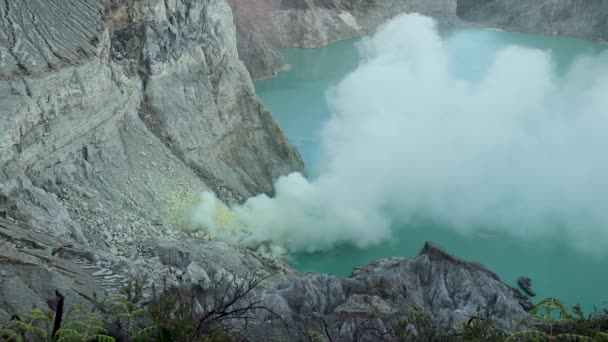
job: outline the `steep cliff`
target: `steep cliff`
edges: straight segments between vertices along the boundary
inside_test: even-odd
[[[183,246],[170,243],[184,240],[185,234],[176,229],[186,205],[202,191],[211,189],[226,201],[239,201],[254,194],[272,191],[272,184],[278,176],[303,169],[301,158],[256,96],[248,73],[238,56],[231,9],[224,0],[111,0],[39,0],[17,1],[5,0],[0,5],[0,218],[0,287],[3,292],[0,315],[14,309],[29,310],[33,304],[45,304],[54,297],[54,288],[59,288],[83,300],[91,300],[91,291],[116,288],[121,279],[105,271],[120,272],[125,276],[148,273],[159,278],[165,269],[156,263],[160,241],[169,241],[163,250],[171,254]],[[249,255],[247,251],[208,241],[210,247],[192,246],[213,252],[209,264],[219,265]],[[60,250],[70,255],[68,261],[61,260]]]
[[[0,206],[4,213],[59,236],[68,236],[84,242],[97,228],[78,218],[104,216],[95,211],[102,205],[119,216],[128,213],[141,217],[147,222],[164,222],[167,203],[179,194],[193,194],[210,187],[224,199],[239,200],[260,192],[271,192],[274,180],[280,175],[303,170],[302,160],[256,96],[249,75],[238,57],[235,31],[230,8],[224,1],[101,1],[34,0],[30,1],[5,1],[0,10],[2,28],[0,35]]]

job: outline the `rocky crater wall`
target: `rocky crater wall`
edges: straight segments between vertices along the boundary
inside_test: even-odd
[[[415,12],[434,17],[440,26],[447,27],[464,26],[491,27],[537,34],[568,35],[586,39],[605,41],[608,37],[608,3],[602,0],[551,0],[547,1],[503,0],[264,0],[257,1],[236,0],[229,0],[234,11],[238,35],[238,52],[254,79],[270,76],[285,69],[279,51],[283,47],[319,47],[336,40],[350,38],[363,35],[387,20],[399,14]]]
[[[0,10],[0,321],[36,307],[51,308],[55,288],[70,295],[70,303],[90,303],[94,293],[115,290],[132,276],[147,273],[155,283],[165,276],[173,286],[205,287],[214,277],[277,274],[255,295],[291,322],[305,321],[311,312],[352,325],[370,311],[385,328],[408,307],[418,306],[430,312],[444,326],[456,325],[480,305],[499,312],[502,326],[511,327],[529,305],[517,292],[479,265],[455,258],[429,244],[416,259],[388,259],[357,269],[348,280],[317,274],[296,275],[288,265],[222,242],[194,239],[175,229],[184,203],[204,190],[213,190],[225,201],[241,201],[254,194],[271,191],[275,178],[293,171],[304,171],[302,160],[255,94],[250,76],[270,76],[283,67],[279,47],[314,47],[366,33],[392,16],[405,12],[419,12],[436,17],[441,25],[469,25],[456,15],[472,20],[524,28],[524,19],[487,17],[490,6],[511,6],[494,1],[460,8],[456,1],[396,0],[230,0],[184,0],[2,0]],[[572,21],[564,20],[563,29],[584,31],[579,20],[587,19],[602,27],[599,19],[605,8],[598,3],[592,7],[581,6]],[[265,321],[273,318],[260,316],[259,328],[265,331]],[[545,26],[529,25],[531,31]]]
[[[0,41],[0,191],[4,200],[0,204],[3,211],[36,227],[83,241],[92,229],[72,216],[63,200],[72,192],[96,197],[96,202],[107,202],[108,206],[147,217],[163,218],[159,208],[166,207],[166,201],[176,193],[194,193],[211,188],[223,199],[240,201],[254,194],[272,191],[272,184],[277,177],[294,171],[304,171],[301,159],[255,94],[250,78],[238,56],[231,8],[223,1],[157,1],[47,0],[17,1],[6,0],[0,8],[1,26]]]
[[[499,27],[507,30],[518,31],[536,34],[557,35],[566,35],[586,39],[602,41],[608,40],[608,2],[600,0],[554,0],[544,1],[504,0],[483,1],[469,0],[458,0],[458,15],[465,20],[474,23],[485,26]]]
[[[187,207],[203,190],[212,190],[225,201],[240,201],[255,194],[272,191],[273,182],[278,176],[305,169],[301,159],[255,94],[249,74],[238,57],[235,28],[230,7],[224,0],[26,0],[5,0],[0,3],[0,221],[0,318],[51,304],[55,288],[70,294],[77,302],[91,300],[91,291],[116,289],[130,277],[148,273],[155,282],[167,275],[176,285],[191,281],[178,278],[168,255],[185,255],[187,250],[204,250],[206,257],[195,258],[209,272],[265,271],[266,267],[248,251],[215,241],[191,241],[178,228]],[[240,261],[242,257],[249,260],[246,267]]]

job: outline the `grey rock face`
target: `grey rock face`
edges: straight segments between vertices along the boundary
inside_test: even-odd
[[[54,290],[58,290],[67,296],[67,305],[77,304],[86,308],[91,306],[95,293],[99,299],[106,294],[113,295],[133,277],[147,273],[146,296],[150,295],[153,282],[159,289],[164,285],[193,287],[203,291],[221,281],[245,279],[254,274],[261,278],[270,276],[254,294],[262,304],[274,312],[258,310],[248,333],[251,341],[266,341],[270,336],[298,340],[302,331],[314,330],[322,332],[321,320],[326,322],[332,335],[348,340],[364,322],[381,331],[388,331],[415,308],[430,313],[442,328],[457,328],[470,318],[478,315],[477,308],[481,308],[481,315],[491,312],[494,320],[504,328],[511,329],[525,313],[523,306],[531,304],[516,297],[517,291],[501,281],[495,274],[480,265],[453,257],[431,243],[427,244],[417,257],[411,259],[399,258],[384,259],[356,269],[349,278],[341,278],[319,274],[295,275],[288,265],[273,265],[248,251],[238,252],[237,248],[219,242],[195,240],[178,240],[162,239],[157,242],[156,252],[144,258],[124,258],[90,249],[71,247],[68,242],[0,219],[0,234],[4,241],[0,248],[0,324],[14,314],[21,314],[34,308],[53,309]]]
[[[462,260],[450,255],[432,243],[427,243],[418,256],[412,259],[398,258],[385,259],[355,269],[351,276],[345,279],[325,275],[315,274],[287,277],[279,281],[275,287],[265,290],[261,296],[263,303],[290,322],[302,322],[314,316],[322,317],[328,322],[339,322],[348,326],[355,326],[357,320],[375,318],[383,322],[377,326],[382,331],[388,331],[395,320],[403,319],[408,311],[415,307],[428,312],[445,328],[459,328],[472,317],[476,317],[479,306],[481,316],[491,313],[497,324],[507,329],[513,329],[526,312],[523,307],[531,304],[526,299],[519,300],[515,298],[515,289],[502,282],[498,276],[479,264]],[[273,320],[272,314],[263,319]]]
[[[372,1],[362,0],[264,0],[257,1],[238,0],[228,0],[234,11],[238,35],[238,50],[241,58],[254,78],[259,78],[276,74],[284,68],[277,50],[284,47],[320,47],[337,40],[352,38],[366,34],[387,20],[401,13],[417,12],[437,18],[442,25],[457,25],[462,21],[456,16],[457,4],[456,0],[441,1],[411,0]],[[252,46],[263,47],[259,53],[251,48]]]
[[[383,260],[355,271],[349,279],[318,275],[296,276],[290,266],[264,259],[247,250],[219,242],[191,239],[175,229],[181,207],[202,190],[213,189],[222,199],[238,201],[257,192],[270,192],[273,180],[281,174],[303,170],[302,161],[253,92],[252,82],[237,54],[236,31],[228,5],[222,0],[82,0],[34,0],[30,1],[6,1],[0,8],[0,175],[0,321],[36,307],[52,309],[55,289],[67,296],[67,303],[89,307],[94,294],[114,293],[132,277],[148,274],[151,282],[178,286],[196,284],[202,287],[221,278],[241,279],[250,274],[279,274],[268,280],[259,295],[263,302],[292,321],[306,321],[309,314],[346,319],[353,324],[353,317],[376,315],[380,325],[413,304],[429,311],[444,325],[454,325],[470,314],[477,304],[498,312],[507,328],[523,312],[512,290],[486,269],[451,257],[430,245],[416,258]],[[304,46],[316,46],[337,39],[361,34],[397,11],[417,9],[454,19],[454,2],[427,5],[423,1],[379,3],[319,0],[281,2],[271,22],[281,27],[295,26],[268,37],[252,18],[251,47],[260,36],[271,46]],[[258,68],[272,71],[281,61],[275,53],[272,61]],[[260,314],[260,320],[274,320]]]
[[[459,14],[463,19],[486,26],[495,26],[510,30],[540,34],[557,35],[568,35],[586,39],[608,41],[608,2],[601,0],[560,0],[538,1],[510,0],[494,0],[490,1],[472,0],[459,0]]]
[[[100,277],[96,277],[94,273],[100,269],[95,265],[96,261],[92,254],[82,251],[77,251],[67,246],[67,241],[31,231],[0,218],[0,324],[9,319],[10,315],[27,313],[36,308],[48,310],[55,297],[55,290],[59,290],[66,298],[66,305],[78,304],[85,308],[92,308],[93,293],[101,294],[116,287],[114,281],[109,282]]]
[[[145,85],[143,109],[140,114],[159,138],[188,166],[192,168],[208,184],[221,183],[243,198],[262,192],[271,192],[274,179],[295,170],[302,171],[302,162],[268,112],[256,97],[251,81],[238,57],[236,43],[236,31],[231,19],[231,10],[224,1],[199,2],[176,3],[175,8],[164,9],[154,2],[149,5],[140,5],[139,11],[146,14],[153,21],[141,27],[129,26],[122,30],[142,30],[142,34],[146,39],[142,42],[141,59],[146,70],[143,81]],[[120,30],[113,35],[120,36]]]
[[[163,216],[158,212],[175,193],[195,193],[211,188],[223,199],[241,200],[259,192],[271,192],[273,181],[280,175],[303,170],[302,160],[256,96],[246,70],[238,58],[231,10],[224,1],[174,1],[166,5],[161,1],[115,1],[105,5],[103,0],[79,1],[77,5],[65,0],[46,1],[7,1],[7,6],[1,6],[2,26],[0,42],[0,181],[5,199],[1,205],[14,216],[37,228],[85,242],[87,233],[86,222],[78,222],[62,200],[70,192],[95,194],[97,203],[107,200],[109,206],[122,209],[122,203],[134,211],[144,211],[146,217]]]
[[[236,0],[229,0],[235,14],[235,20],[238,30],[239,54],[253,77],[259,78],[275,74],[283,69],[281,60],[277,53],[278,49],[285,47],[320,47],[333,41],[364,35],[392,17],[404,13],[417,12],[435,18],[441,27],[466,26],[498,27],[504,29],[538,34],[567,35],[588,39],[608,41],[608,3],[603,0],[560,0],[538,1],[514,0],[396,0],[377,1],[359,0],[262,0],[258,1]],[[263,47],[263,51],[252,53],[252,46]]]
[[[183,246],[185,234],[176,229],[187,205],[203,190],[213,190],[225,201],[238,201],[261,192],[271,192],[274,180],[280,175],[303,170],[302,160],[255,94],[251,80],[237,53],[235,28],[230,8],[224,0],[107,0],[26,0],[0,3],[0,174],[0,218],[12,226],[6,234],[0,234],[1,318],[39,304],[45,309],[57,289],[70,293],[69,297],[85,301],[92,291],[104,293],[108,281],[114,289],[127,278],[148,273],[155,282],[165,275],[177,284],[188,283],[186,265],[180,269],[164,264],[155,248],[157,241],[182,241],[164,248],[202,248],[214,255],[207,260],[195,260],[210,277],[215,273],[209,264],[232,266],[248,256],[246,252],[210,241]],[[89,272],[75,261],[86,254],[85,266],[96,270]],[[53,249],[69,250],[69,256],[52,255]],[[259,260],[252,268],[255,272],[264,270]],[[19,286],[25,288],[22,297],[14,293]]]
[[[187,269],[191,282],[199,285],[203,288],[208,288],[211,284],[211,280],[205,270],[196,262],[193,262],[188,265]]]

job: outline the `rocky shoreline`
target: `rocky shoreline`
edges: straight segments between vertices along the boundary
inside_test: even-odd
[[[303,161],[255,94],[251,79],[273,75],[284,67],[279,50],[284,47],[317,47],[336,40],[362,35],[396,14],[415,11],[435,17],[441,25],[489,25],[528,32],[571,35],[592,39],[608,39],[606,5],[597,1],[568,9],[563,1],[547,1],[542,6],[525,2],[492,1],[488,2],[402,0],[382,2],[347,0],[177,0],[52,0],[6,1],[0,8],[0,168],[0,323],[34,308],[52,309],[56,289],[65,294],[67,303],[91,307],[94,294],[112,293],[133,277],[148,274],[151,283],[204,288],[218,276],[244,277],[248,274],[272,275],[258,294],[262,301],[289,321],[306,321],[311,313],[354,324],[363,312],[373,312],[381,326],[414,305],[427,310],[444,326],[455,326],[479,307],[499,312],[501,325],[509,329],[532,305],[519,293],[482,266],[461,260],[428,243],[416,259],[389,258],[358,269],[347,279],[315,274],[299,275],[285,262],[267,259],[247,249],[217,241],[198,240],[178,229],[186,207],[201,191],[212,190],[225,202],[240,202],[257,193],[271,193],[274,179],[294,171],[304,172]],[[261,315],[260,320],[272,326],[281,324]],[[510,16],[490,16],[500,9]]]

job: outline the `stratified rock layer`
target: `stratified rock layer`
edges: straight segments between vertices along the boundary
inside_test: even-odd
[[[238,57],[235,31],[230,8],[224,1],[117,1],[87,0],[81,1],[55,0],[7,1],[0,8],[1,25],[0,36],[0,177],[1,209],[36,228],[84,242],[99,228],[88,218],[105,221],[104,209],[119,217],[135,215],[149,222],[166,222],[170,201],[194,196],[209,187],[223,199],[240,201],[259,192],[271,192],[274,180],[281,175],[304,170],[301,159],[255,94],[249,75]]]
[[[241,201],[255,194],[272,191],[273,182],[281,175],[303,170],[302,160],[256,95],[248,73],[238,56],[231,7],[223,0],[40,0],[16,1],[0,1],[0,220],[0,318],[53,302],[55,288],[64,291],[71,302],[90,299],[92,293],[115,289],[128,278],[149,273],[153,282],[165,277],[178,284],[205,279],[204,272],[240,273],[239,268],[264,272],[269,269],[248,251],[217,242],[190,240],[178,228],[189,207],[203,190],[213,190],[225,201]],[[178,251],[204,249],[210,260],[191,260],[188,274],[161,263],[162,257]],[[78,255],[63,257],[54,250]]]

